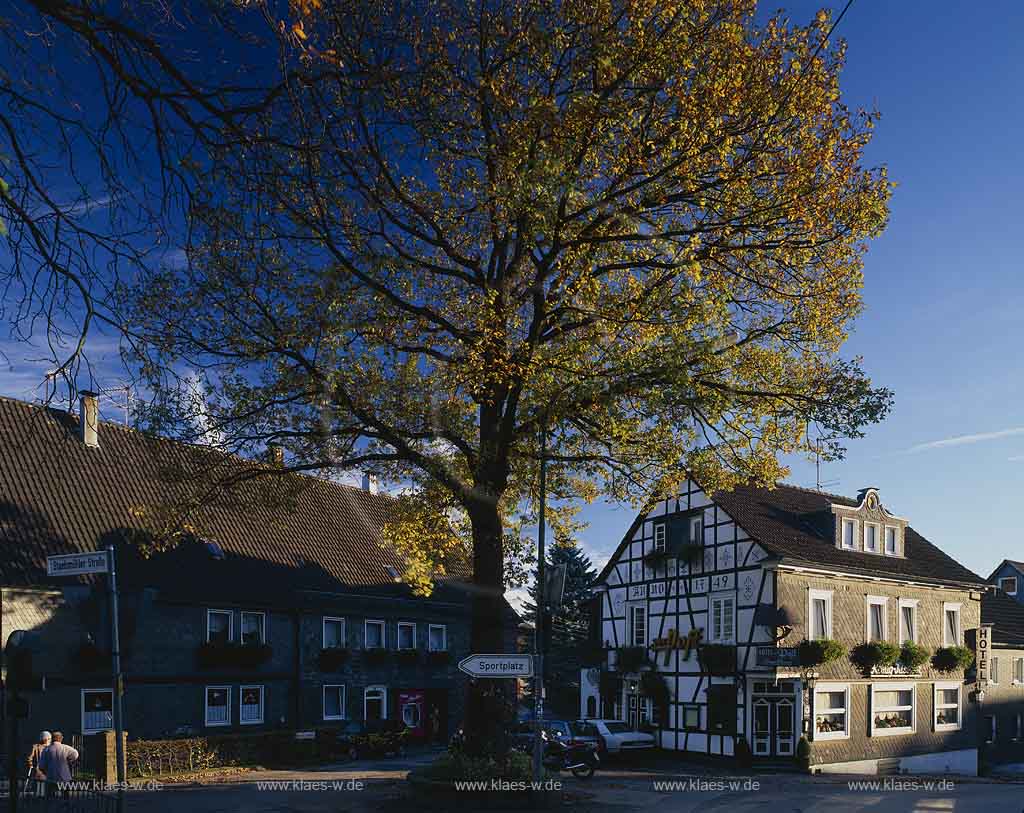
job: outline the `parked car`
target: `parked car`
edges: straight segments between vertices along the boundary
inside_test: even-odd
[[[652,749],[656,747],[656,740],[653,734],[634,730],[626,723],[618,720],[590,719],[581,722],[593,725],[598,735],[599,751],[609,754],[617,754],[635,750]]]
[[[550,719],[546,718],[542,720],[543,728],[550,740],[569,746],[588,744],[596,748],[599,744],[598,732],[591,722],[560,719]],[[529,751],[532,747],[534,732],[534,725],[532,721],[521,721],[513,725],[509,732],[510,746],[518,750]]]
[[[401,720],[378,720],[368,722],[350,721],[344,725],[338,733],[336,743],[338,750],[350,759],[389,755],[405,756],[409,730]]]

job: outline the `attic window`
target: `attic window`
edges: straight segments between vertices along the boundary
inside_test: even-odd
[[[999,587],[1006,593],[1012,596],[1017,594],[1017,578],[1015,575],[1010,577],[1001,577],[999,580]]]
[[[385,568],[386,572],[391,579],[396,582],[399,582],[401,579],[400,575],[397,569],[394,566],[388,565]]]
[[[215,560],[225,560],[225,553],[220,544],[214,541],[204,540],[204,544],[209,555]]]

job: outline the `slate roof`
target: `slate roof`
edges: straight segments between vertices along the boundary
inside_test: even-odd
[[[726,511],[748,535],[781,561],[787,564],[848,572],[854,574],[933,583],[984,585],[985,580],[962,565],[908,526],[905,533],[905,557],[895,557],[840,550],[834,545],[832,503],[856,507],[860,500],[779,483],[772,489],[745,484],[714,495],[713,500]],[[644,515],[640,515],[627,534],[623,543],[631,539]],[[601,576],[602,580],[609,569],[607,565]]]
[[[99,448],[87,448],[78,437],[78,418],[61,411],[0,397],[0,585],[56,585],[45,574],[46,555],[94,550],[114,540],[118,545],[122,579],[183,596],[216,594],[251,599],[255,591],[270,598],[297,590],[407,597],[410,589],[395,582],[388,568],[403,568],[396,550],[381,545],[381,527],[394,512],[394,499],[318,478],[291,474],[250,477],[258,465],[210,449],[157,438],[109,422],[99,425]],[[136,541],[182,516],[192,529],[174,549],[145,559],[137,554]],[[454,568],[434,596],[452,596],[456,581],[470,577],[465,569]],[[205,541],[215,541],[225,553],[220,561],[211,555]],[[238,482],[228,490],[210,489],[226,477]]]
[[[1024,648],[1024,606],[1001,590],[997,589],[987,591],[982,595],[981,610],[981,620],[983,624],[993,624],[993,643],[1002,644]]]
[[[1024,574],[1024,562],[1015,560],[1005,559],[1000,562],[1000,563],[992,572],[988,577],[988,581],[993,582],[999,570],[1003,568],[1004,565],[1009,565],[1016,569],[1019,573]]]

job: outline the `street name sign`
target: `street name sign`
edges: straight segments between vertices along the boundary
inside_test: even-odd
[[[465,673],[477,678],[527,678],[533,676],[533,656],[526,654],[473,654],[463,659],[459,664],[459,669]]]
[[[47,570],[48,576],[70,576],[108,572],[108,556],[106,551],[51,556],[47,557]]]

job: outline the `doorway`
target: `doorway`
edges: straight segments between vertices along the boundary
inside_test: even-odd
[[[766,757],[788,757],[794,755],[796,722],[796,681],[780,681],[776,683],[764,681],[753,682],[751,700],[751,745],[753,756]]]

